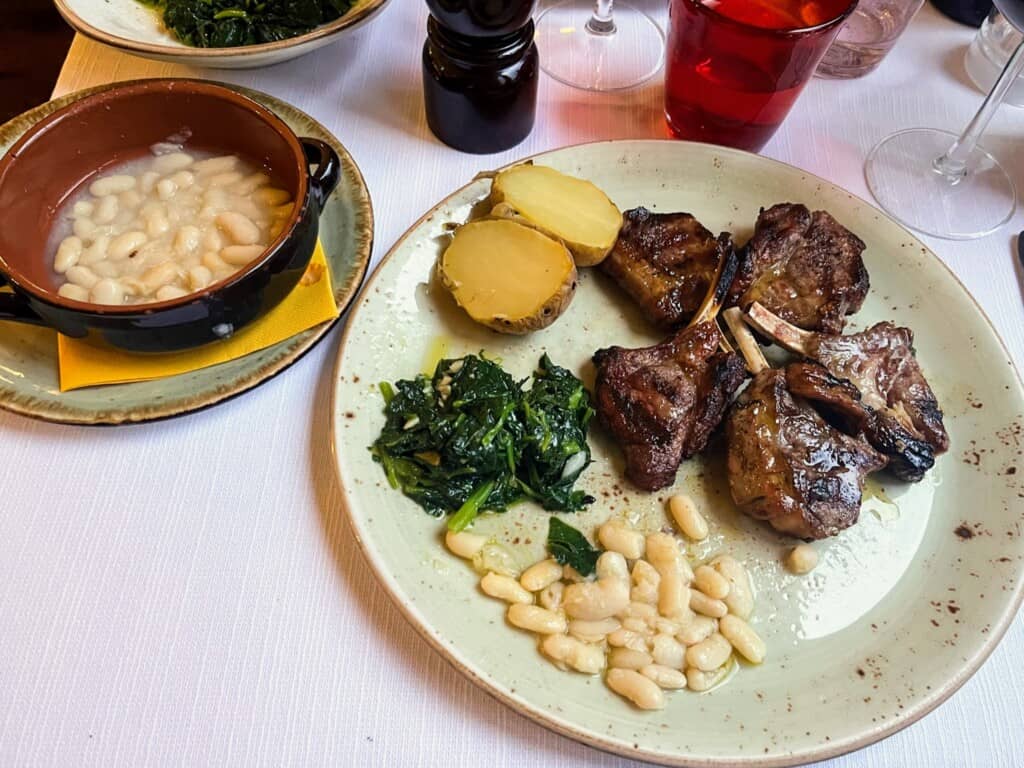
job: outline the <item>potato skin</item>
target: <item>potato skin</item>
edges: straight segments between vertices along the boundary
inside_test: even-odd
[[[438,259],[435,266],[438,279],[455,301],[471,319],[497,332],[510,335],[524,335],[546,328],[557,320],[569,306],[575,294],[578,284],[578,273],[572,254],[562,241],[549,235],[530,223],[517,217],[493,217],[493,218],[513,219],[517,224],[535,230],[566,250],[569,256],[570,269],[560,287],[533,315],[520,318],[509,318],[495,315],[489,316],[474,316],[459,300],[457,289],[460,285],[445,272],[444,252]],[[486,217],[469,223],[484,221],[492,217]]]

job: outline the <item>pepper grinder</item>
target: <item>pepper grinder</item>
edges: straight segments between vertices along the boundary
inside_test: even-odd
[[[438,139],[458,150],[478,154],[494,153],[516,146],[530,134],[535,120],[539,66],[532,18],[534,0],[516,0],[496,3],[492,0],[426,0],[430,13],[427,38],[423,51],[423,88],[428,125]]]

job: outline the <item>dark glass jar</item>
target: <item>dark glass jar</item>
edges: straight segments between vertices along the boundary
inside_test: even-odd
[[[499,35],[465,35],[444,26],[433,16],[428,21],[428,37],[423,50],[423,74],[425,103],[428,126],[441,141],[461,151],[480,154],[502,151],[518,144],[528,136],[534,125],[539,67],[537,50],[534,41],[534,26],[528,15],[525,24],[519,29]],[[431,0],[430,5],[459,5],[455,0]],[[519,16],[505,20],[501,28],[515,22]],[[464,16],[456,14],[456,20],[466,21]],[[524,3],[529,9],[533,3]]]
[[[427,0],[427,6],[432,16],[447,29],[458,34],[470,37],[490,37],[506,35],[522,30],[530,19],[534,5],[533,0]]]

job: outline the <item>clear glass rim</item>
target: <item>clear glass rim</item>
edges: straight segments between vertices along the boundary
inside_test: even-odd
[[[698,0],[680,0],[695,8],[699,12],[712,17],[716,20],[731,26],[737,27],[747,32],[772,37],[800,37],[826,31],[830,28],[844,22],[847,18],[857,7],[859,0],[852,0],[846,8],[838,15],[826,21],[814,26],[806,27],[782,28],[776,29],[761,27],[731,18],[707,6]]]

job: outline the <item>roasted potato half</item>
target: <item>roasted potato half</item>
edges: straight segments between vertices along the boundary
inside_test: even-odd
[[[523,164],[500,172],[493,178],[490,202],[495,216],[521,217],[548,235],[562,241],[573,255],[577,266],[592,266],[598,264],[608,255],[615,243],[622,225],[622,214],[606,195],[596,186],[590,182],[567,175],[548,167],[529,164]]]
[[[466,223],[457,229],[450,243],[437,262],[437,270],[440,281],[472,319],[497,331],[510,334],[524,334],[544,328],[554,322],[570,304],[577,285],[577,270],[572,256],[564,244],[531,227],[509,219],[489,218]]]

